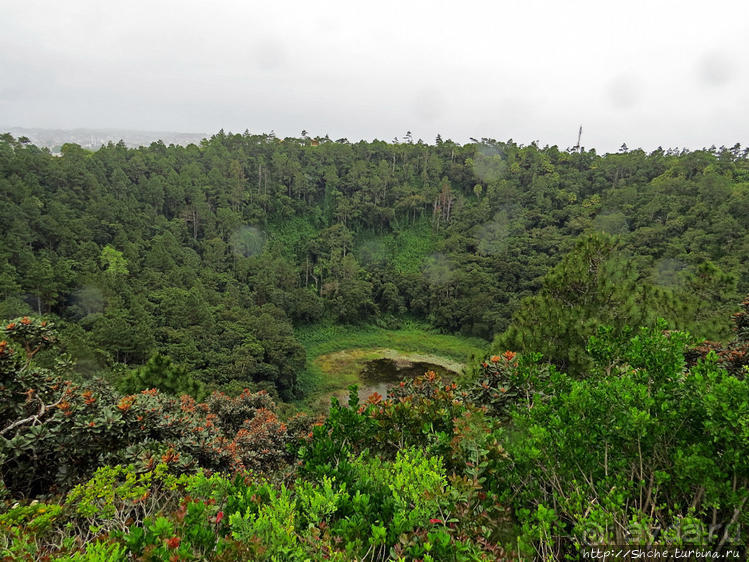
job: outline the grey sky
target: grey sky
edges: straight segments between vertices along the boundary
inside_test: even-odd
[[[408,131],[431,143],[437,134],[462,142],[481,136],[569,147],[575,143],[578,125],[583,123],[583,145],[603,151],[616,150],[622,143],[645,148],[749,144],[749,1],[732,1],[501,1],[489,2],[387,1],[166,1],[0,0],[0,125],[61,128],[90,127],[215,132],[219,129],[297,135],[304,128],[312,135],[389,140]]]

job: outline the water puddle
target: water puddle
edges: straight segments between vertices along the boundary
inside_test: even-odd
[[[432,363],[405,359],[380,358],[367,361],[359,373],[358,394],[360,403],[364,403],[372,393],[379,393],[383,398],[387,398],[387,389],[394,384],[423,375],[428,371],[433,371],[447,381],[458,373],[441,365]],[[334,394],[344,405],[348,398],[348,391],[339,391]]]

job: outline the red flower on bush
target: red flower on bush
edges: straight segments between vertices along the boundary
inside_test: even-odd
[[[117,405],[117,407],[120,411],[125,412],[129,410],[132,406],[135,400],[135,396],[126,396],[121,399]]]
[[[219,511],[216,516],[216,521],[214,522],[218,525],[220,523],[224,516],[223,511]]]
[[[443,521],[441,519],[433,518],[429,520],[430,524],[441,524]]]
[[[174,449],[170,447],[161,457],[162,462],[169,464],[170,463],[179,461],[180,455]]]
[[[174,536],[166,540],[166,544],[168,548],[173,549],[177,549],[179,546],[181,542],[181,538],[177,536]]]

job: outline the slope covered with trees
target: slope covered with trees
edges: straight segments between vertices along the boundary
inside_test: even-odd
[[[198,145],[132,149],[113,144],[92,153],[67,144],[59,157],[5,135],[0,142],[0,316],[8,319],[0,328],[0,556],[15,560],[412,560],[435,561],[570,559],[601,545],[655,545],[669,549],[689,544],[743,556],[749,524],[749,300],[739,298],[749,292],[749,162],[739,147],[691,152],[626,150],[608,155],[490,141],[461,146],[448,141],[384,143],[220,133]],[[309,388],[306,352],[339,351],[350,342],[396,346],[400,334],[452,357],[493,338],[491,350],[460,377],[445,382],[432,371],[361,402],[354,387],[347,405],[335,399],[324,417],[294,412],[288,401]],[[456,336],[423,337],[428,326]]]
[[[60,157],[6,135],[0,141],[0,227],[0,317],[35,313],[55,316],[82,374],[143,365],[156,351],[207,384],[269,389],[287,400],[299,394],[298,378],[306,359],[292,327],[323,322],[396,326],[404,315],[425,320],[437,329],[492,339],[519,350],[536,345],[542,331],[527,339],[522,332],[539,323],[538,311],[549,311],[553,319],[542,325],[575,344],[549,356],[563,369],[573,366],[595,322],[640,325],[661,316],[701,337],[718,340],[729,337],[728,313],[749,287],[749,165],[746,151],[737,147],[694,151],[628,151],[608,155],[487,140],[461,146],[450,141],[363,142],[220,133],[198,145],[127,148],[120,142],[90,153],[75,145],[65,145]],[[611,298],[631,312],[613,318],[605,311]],[[588,255],[557,262],[578,243]],[[555,285],[585,278],[564,294]],[[581,333],[564,335],[556,329],[563,324]],[[555,265],[556,279],[541,280]],[[589,277],[585,267],[602,263]]]

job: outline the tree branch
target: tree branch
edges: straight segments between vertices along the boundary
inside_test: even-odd
[[[55,403],[47,405],[37,396],[36,398],[40,403],[40,408],[38,413],[16,421],[4,429],[0,431],[0,436],[4,436],[8,432],[15,428],[30,422],[41,422],[40,418],[44,415],[51,409],[55,407],[61,403],[64,397],[64,392]]]

